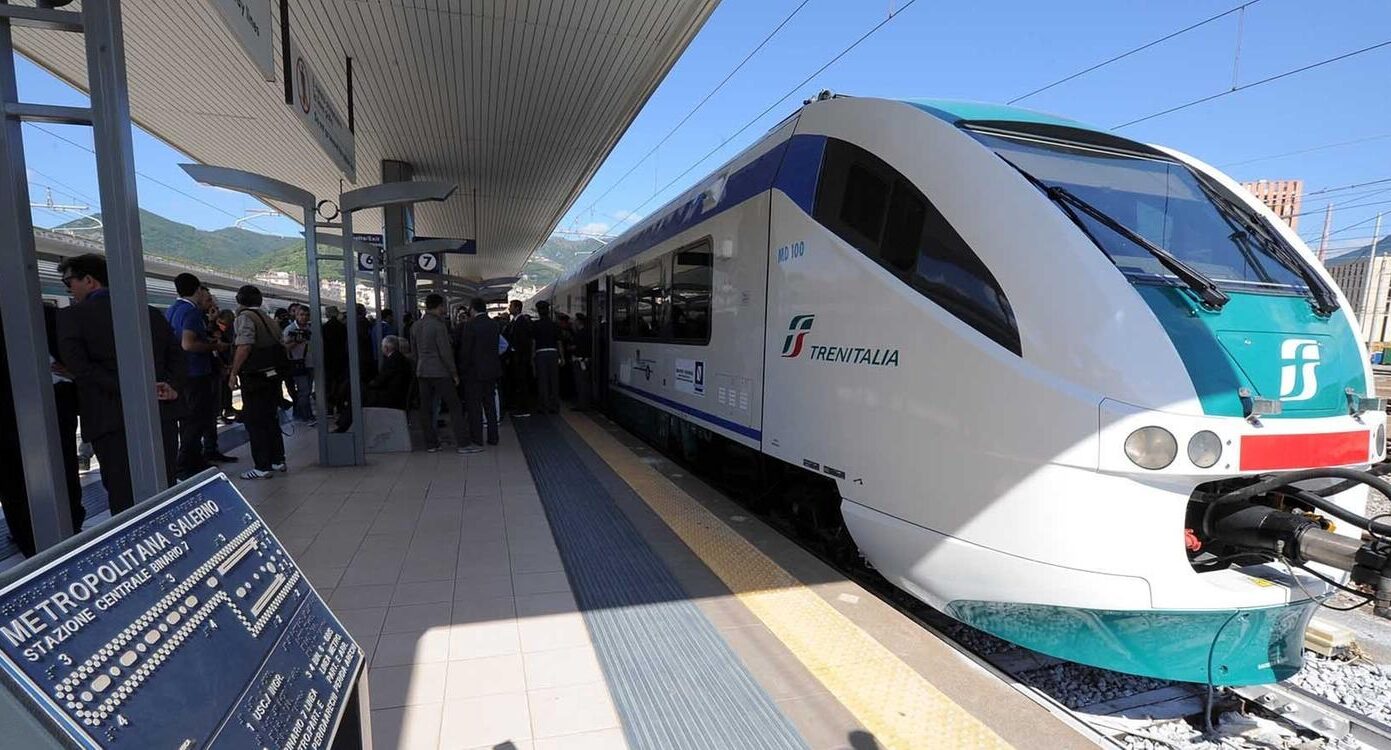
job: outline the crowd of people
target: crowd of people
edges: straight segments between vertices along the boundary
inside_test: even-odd
[[[149,323],[155,379],[151,386],[159,407],[162,451],[168,484],[191,477],[213,465],[238,462],[219,447],[218,422],[240,421],[246,427],[252,464],[239,475],[244,479],[265,479],[287,471],[283,425],[292,419],[313,427],[319,418],[332,419],[335,431],[347,431],[352,423],[347,326],[338,308],[326,307],[321,321],[308,306],[296,304],[266,313],[261,291],[252,284],[238,289],[235,309],[224,309],[196,275],[184,272],[174,279],[178,298],[163,311],[150,307]],[[427,452],[443,449],[440,430],[446,414],[457,453],[476,454],[499,443],[499,414],[558,413],[562,397],[584,410],[590,403],[590,335],[584,315],[553,314],[547,302],[536,302],[534,318],[514,299],[506,311],[490,317],[484,299],[474,299],[451,315],[442,295],[427,295],[422,313],[407,314],[399,328],[392,310],[383,310],[374,320],[361,303],[355,306],[363,406],[417,412]],[[44,307],[50,362],[68,500],[76,533],[86,518],[79,475],[78,437],[96,456],[113,515],[134,506],[117,358],[126,338],[113,328],[105,257],[87,253],[63,260],[58,269],[73,304],[63,308]],[[35,553],[22,461],[18,471],[0,472],[0,501],[13,540],[26,556]],[[0,366],[0,451],[19,456],[17,418],[8,369]],[[315,414],[313,357],[323,358],[327,415]],[[0,362],[7,356],[0,325]],[[234,390],[240,392],[240,409],[235,408]]]

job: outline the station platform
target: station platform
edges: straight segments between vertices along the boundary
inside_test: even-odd
[[[1094,744],[1050,712],[601,417],[569,413],[516,419],[503,424],[500,446],[470,457],[451,452],[372,455],[369,466],[331,469],[316,467],[314,434],[300,433],[287,441],[290,471],[270,480],[236,481],[369,656],[374,747],[378,750],[620,748],[775,748],[1088,747]]]

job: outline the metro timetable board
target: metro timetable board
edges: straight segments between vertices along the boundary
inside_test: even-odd
[[[261,519],[224,475],[208,473],[164,494],[25,563],[0,589],[0,676],[6,677],[10,694],[27,696],[29,713],[45,716],[47,731],[65,737],[61,745],[81,748],[194,750],[198,749],[317,750],[330,747],[350,701],[355,708],[363,654]]]

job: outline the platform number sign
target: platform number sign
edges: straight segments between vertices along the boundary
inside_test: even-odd
[[[439,258],[433,253],[423,253],[416,256],[416,262],[417,268],[420,272],[431,273],[439,271]]]
[[[375,253],[358,253],[358,268],[362,271],[370,273],[376,271],[378,267],[378,259]]]

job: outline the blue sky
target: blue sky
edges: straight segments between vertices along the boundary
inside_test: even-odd
[[[748,64],[649,159],[638,161],[802,0],[724,0],[560,225],[565,229],[606,232],[629,227],[633,211],[649,212],[739,151],[822,88],[862,96],[958,98],[1002,102],[1239,4],[1239,0],[1188,0],[1176,3],[1081,0],[1060,4],[1004,0],[970,3],[893,0],[811,0]],[[1370,240],[1372,214],[1391,209],[1391,183],[1325,193],[1318,191],[1391,177],[1391,100],[1384,96],[1391,46],[1116,131],[1125,136],[1178,148],[1227,170],[1237,179],[1305,179],[1306,198],[1300,234],[1317,237],[1325,204],[1335,203],[1334,230],[1356,224],[1334,238],[1342,243]],[[1245,9],[1237,60],[1237,13],[1018,103],[1106,128],[1233,87],[1250,82],[1391,39],[1391,4],[1374,0],[1307,3],[1296,0],[1259,0]],[[243,196],[195,185],[177,169],[178,154],[149,136],[136,133],[136,157],[141,207],[206,229],[226,226],[260,204]],[[34,201],[50,186],[58,203],[95,203],[96,185],[91,154],[26,125],[26,142]],[[662,194],[656,192],[886,16],[891,8],[902,11],[880,31],[785,100]],[[82,98],[34,66],[21,62],[21,94],[25,99],[74,104]],[[249,226],[287,235],[298,227],[287,219],[259,218]],[[41,126],[72,141],[91,146],[86,128]],[[36,209],[35,222],[45,226],[73,217]],[[1307,150],[1350,140],[1353,144]]]

